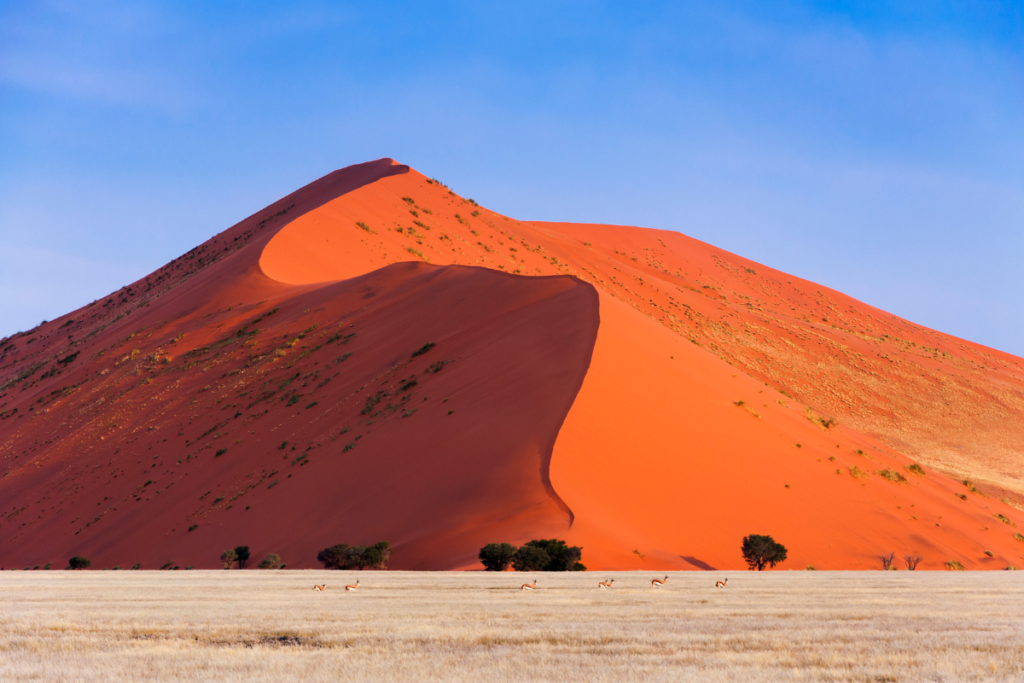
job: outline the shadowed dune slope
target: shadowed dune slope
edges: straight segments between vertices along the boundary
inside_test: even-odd
[[[400,263],[334,285],[296,286],[266,278],[257,264],[263,246],[283,224],[336,194],[407,169],[385,159],[334,173],[262,211],[117,295],[5,342],[0,442],[2,449],[0,565],[60,565],[72,554],[88,555],[96,566],[216,566],[221,549],[250,544],[254,557],[277,551],[292,568],[316,566],[316,551],[335,543],[392,542],[395,568],[442,569],[473,564],[479,546],[496,536],[520,539],[567,529],[572,513],[549,484],[548,465],[557,432],[585,375],[599,323],[595,289],[571,277],[519,278],[485,269]]]
[[[236,286],[215,292],[220,303],[197,321],[170,330],[142,319],[136,338],[119,338],[105,356],[88,360],[61,381],[78,389],[56,398],[46,391],[39,412],[16,426],[51,441],[14,455],[1,489],[13,512],[2,524],[3,556],[36,565],[82,553],[100,567],[119,564],[215,566],[220,550],[247,542],[255,554],[278,552],[290,566],[314,567],[317,550],[339,542],[363,544],[389,539],[395,549],[395,568],[455,568],[475,561],[475,549],[493,537],[566,529],[570,513],[547,484],[548,458],[561,423],[585,374],[597,327],[596,292],[570,277],[523,279],[482,269],[405,263],[301,294],[285,291],[248,305]],[[203,334],[202,347],[184,343]]]
[[[931,569],[953,559],[972,569],[1021,564],[1020,511],[1006,503],[1024,492],[1024,376],[1019,359],[914,325],[847,297],[675,233],[628,227],[520,222],[490,211],[409,168],[386,159],[337,171],[273,204],[125,290],[0,344],[0,498],[11,501],[0,524],[0,561],[34,564],[80,552],[103,562],[211,566],[222,547],[248,542],[256,552],[280,552],[290,566],[311,566],[317,550],[333,542],[393,541],[395,568],[471,567],[482,543],[559,536],[583,546],[590,568],[737,568],[740,540],[746,533],[772,533],[791,549],[785,568],[868,568],[884,553],[921,554]],[[438,344],[418,357],[410,354],[429,341]]]

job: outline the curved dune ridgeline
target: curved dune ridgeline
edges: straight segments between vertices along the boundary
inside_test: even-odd
[[[871,568],[887,553],[923,555],[922,568],[939,568],[952,559],[971,569],[1021,564],[1023,513],[1000,499],[1024,500],[1024,374],[1020,359],[914,325],[839,294],[675,233],[616,226],[528,223],[498,215],[401,164],[385,159],[339,170],[274,203],[138,282],[71,314],[0,344],[0,501],[0,566],[33,566],[85,554],[95,566],[217,566],[220,550],[244,542],[258,555],[277,552],[290,567],[314,567],[317,550],[336,543],[392,542],[394,568],[433,569],[476,567],[476,551],[486,542],[558,537],[584,547],[584,562],[592,569],[738,568],[742,535],[771,533],[791,551],[783,568]]]

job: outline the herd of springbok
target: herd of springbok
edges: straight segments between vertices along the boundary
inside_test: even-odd
[[[655,578],[651,582],[652,588],[661,589],[669,579],[667,575],[662,579]],[[613,578],[598,583],[598,589],[610,589],[615,581]],[[535,589],[537,585],[536,579],[531,583],[525,583],[521,585],[520,591],[530,591]],[[716,581],[715,588],[726,588],[728,581],[728,577],[723,580]],[[345,591],[356,591],[359,587],[360,583],[358,579],[355,584],[345,586]],[[326,590],[326,584],[314,584],[313,591],[318,592],[322,592]]]

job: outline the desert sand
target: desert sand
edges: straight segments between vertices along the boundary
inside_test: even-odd
[[[404,165],[385,159],[339,170],[274,203],[138,282],[80,310],[0,343],[1,565],[62,565],[70,555],[88,555],[96,566],[216,567],[221,549],[245,543],[258,555],[277,551],[290,568],[316,567],[316,550],[335,543],[392,542],[395,569],[477,568],[476,551],[483,543],[558,536],[584,547],[584,562],[592,569],[738,569],[740,539],[750,533],[772,534],[790,549],[787,569],[873,569],[880,554],[920,554],[923,569],[941,569],[953,560],[972,570],[1022,565],[1024,478],[1024,370],[1016,357],[925,329],[840,294],[675,233],[630,227],[522,222],[494,213]]]

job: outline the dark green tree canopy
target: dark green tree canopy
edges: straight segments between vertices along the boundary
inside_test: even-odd
[[[317,560],[323,564],[325,569],[341,569],[345,560],[346,553],[349,548],[349,544],[338,544],[324,549],[318,553]]]
[[[490,543],[481,548],[478,556],[487,571],[506,571],[511,564],[517,552],[517,548],[509,543]]]
[[[249,546],[244,545],[236,546],[234,550],[236,558],[240,569],[244,569],[250,556]]]
[[[279,554],[267,554],[267,557],[259,563],[258,568],[261,569],[280,569],[283,565]]]
[[[778,543],[769,535],[751,535],[743,538],[741,550],[745,560],[751,570],[763,571],[766,565],[773,568],[787,558],[787,550],[783,545]]]
[[[512,557],[512,566],[517,571],[583,571],[587,568],[581,563],[582,547],[568,546],[565,541],[558,539],[534,539],[519,548]],[[483,561],[483,548],[480,555]]]
[[[549,563],[551,559],[549,555],[545,552],[543,548],[527,544],[519,548],[514,556],[512,564],[515,570],[520,572],[529,571],[542,571]]]
[[[383,541],[365,549],[363,556],[364,566],[371,569],[386,569],[391,553],[389,546],[389,542]]]
[[[69,567],[74,570],[82,569],[87,568],[91,566],[91,561],[85,557],[81,556],[76,556],[69,559]]]
[[[382,541],[372,546],[350,546],[346,544],[340,544],[328,547],[318,553],[317,559],[324,565],[325,569],[386,569],[392,552],[388,541]]]

